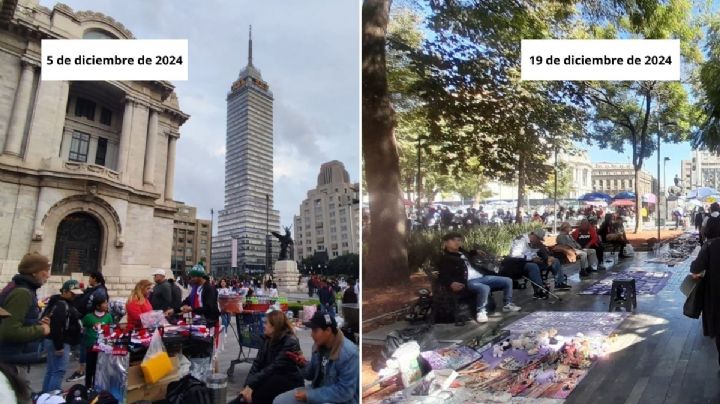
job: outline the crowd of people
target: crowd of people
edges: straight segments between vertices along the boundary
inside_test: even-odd
[[[84,381],[86,388],[93,388],[99,352],[94,349],[100,328],[104,325],[118,323],[125,317],[128,328],[143,328],[143,314],[158,310],[168,317],[191,313],[204,319],[209,326],[220,326],[218,295],[236,293],[244,297],[261,296],[278,297],[277,286],[271,281],[212,280],[200,264],[189,270],[187,285],[190,289],[185,298],[182,288],[163,270],[155,270],[152,281],[145,279],[138,281],[124,305],[110,300],[104,277],[100,272],[89,273],[87,288],[76,280],[68,280],[62,284],[58,294],[52,295],[41,310],[37,292],[50,278],[50,266],[48,258],[35,252],[24,255],[13,278],[0,292],[0,396],[6,393],[16,397],[18,402],[30,401],[28,380],[22,377],[17,365],[46,362],[41,394],[61,390],[72,352],[77,350],[79,366],[65,381],[72,382]],[[359,364],[357,347],[343,335],[335,319],[334,300],[322,299],[330,288],[319,278],[317,292],[321,297],[321,305],[311,320],[303,324],[310,329],[314,345],[310,361],[305,359],[292,324],[284,312],[271,309],[265,316],[263,344],[249,372],[244,389],[235,402],[319,402],[358,403]],[[349,286],[344,295],[357,297],[354,287]]]
[[[628,243],[623,226],[623,219],[617,214],[605,213],[604,219],[598,228],[587,219],[581,220],[577,228],[573,230],[569,222],[563,222],[560,226],[560,232],[556,239],[556,245],[552,248],[545,245],[545,232],[542,228],[516,237],[512,242],[509,255],[500,261],[485,251],[474,249],[466,251],[463,247],[463,234],[452,231],[443,236],[443,250],[437,265],[439,282],[449,293],[459,296],[470,296],[474,303],[477,323],[484,323],[488,321],[487,313],[488,299],[493,290],[503,291],[503,312],[511,312],[521,310],[513,301],[513,282],[523,278],[529,281],[533,289],[533,299],[548,299],[550,286],[544,278],[552,275],[554,292],[571,290],[568,284],[558,255],[569,249],[580,263],[580,277],[585,278],[591,276],[592,272],[605,270],[604,263],[604,254],[606,246],[619,251],[619,259],[626,259],[625,248]]]
[[[453,211],[447,206],[434,206],[430,205],[419,209],[410,208],[407,212],[407,228],[414,230],[427,229],[446,230],[454,230],[471,228],[479,226],[492,225],[500,226],[515,223],[517,219],[515,211],[501,208],[495,209],[485,209],[482,205],[477,208],[467,208]],[[556,213],[552,207],[545,207],[532,211],[520,210],[520,216],[523,222],[541,223],[546,226],[550,226],[555,222],[560,223],[564,221],[576,223],[583,219],[587,219],[592,223],[596,224],[603,219],[607,209],[599,204],[591,204],[575,208],[560,206]],[[636,214],[635,206],[620,206],[615,208],[615,213],[626,221],[633,221]],[[648,219],[648,209],[643,207],[642,212],[644,218]]]

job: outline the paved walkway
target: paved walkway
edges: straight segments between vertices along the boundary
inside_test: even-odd
[[[629,267],[642,267],[647,271],[672,271],[672,277],[660,293],[650,296],[638,295],[638,310],[620,326],[617,351],[597,363],[569,397],[566,403],[673,403],[720,403],[720,377],[717,354],[714,341],[702,336],[702,327],[700,321],[684,317],[681,310],[685,299],[679,289],[680,282],[688,272],[692,257],[673,268],[663,264],[651,264],[645,262],[653,253],[636,253],[634,258],[621,261],[608,270],[612,272],[626,271]],[[569,280],[573,290],[559,293],[564,301],[532,301],[530,290],[515,290],[515,302],[524,308],[518,313],[491,316],[489,324],[481,325],[471,322],[463,327],[456,327],[451,324],[434,326],[434,337],[441,344],[453,341],[469,340],[496,327],[500,328],[534,311],[607,311],[610,296],[578,295],[579,291],[605,276],[602,272],[595,274],[591,279],[580,281],[576,269],[571,269]],[[407,327],[407,323],[401,322],[387,326],[364,335],[362,344],[380,344],[389,330]],[[500,298],[496,292],[494,298],[499,302]],[[372,382],[364,379],[363,384]]]

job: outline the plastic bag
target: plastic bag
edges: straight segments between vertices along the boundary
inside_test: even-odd
[[[153,384],[164,377],[171,372],[173,367],[165,348],[158,329],[153,334],[150,344],[141,365],[145,380],[148,383]]]
[[[191,363],[189,359],[185,356],[184,355],[180,355],[180,360],[178,366],[178,377],[181,378],[185,376],[190,373]]]
[[[196,379],[202,381],[206,380],[207,376],[211,374],[211,357],[202,357],[200,358],[189,358],[190,364],[190,375]]]
[[[154,310],[149,312],[143,313],[140,316],[141,321],[144,328],[157,328],[161,326],[169,325],[162,310]]]
[[[127,385],[127,377],[129,365],[129,355],[116,355],[99,351],[98,356],[94,386],[95,391],[107,391],[116,399],[121,403],[125,402],[125,397]]]
[[[403,386],[407,387],[412,383],[422,377],[422,372],[418,360],[420,353],[420,345],[415,341],[411,341],[401,345],[393,354],[392,358],[397,361]]]
[[[624,254],[630,256],[634,255],[634,249],[631,244],[627,244],[624,248]]]

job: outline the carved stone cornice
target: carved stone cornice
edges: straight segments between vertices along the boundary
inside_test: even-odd
[[[131,31],[128,30],[124,25],[113,18],[102,13],[93,11],[79,11],[75,13],[76,18],[81,22],[99,22],[110,26],[119,32],[127,39],[135,39]]]

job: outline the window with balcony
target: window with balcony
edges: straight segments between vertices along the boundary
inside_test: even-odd
[[[107,152],[108,141],[106,138],[100,137],[98,141],[95,159],[95,164],[98,165],[105,166],[106,162],[106,158]]]
[[[75,116],[79,117],[83,117],[89,120],[94,121],[96,103],[81,97],[76,98],[75,111]]]
[[[112,111],[102,106],[101,110],[100,119],[100,123],[109,126],[113,125],[112,124]]]
[[[79,132],[75,132],[72,137],[69,155],[68,160],[76,162],[87,162],[88,151],[89,145],[90,135]]]

